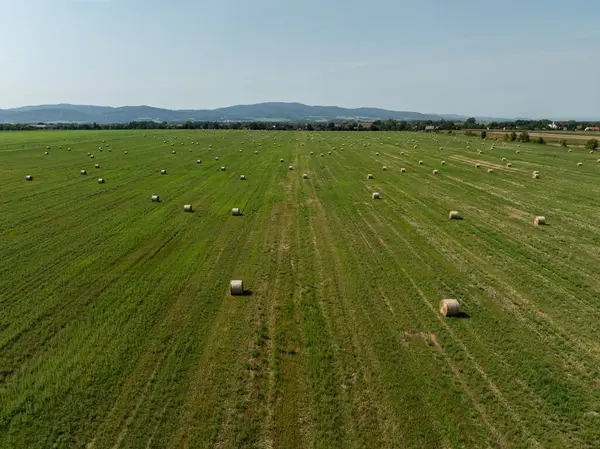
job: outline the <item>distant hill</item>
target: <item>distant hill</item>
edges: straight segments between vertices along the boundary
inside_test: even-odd
[[[362,108],[350,109],[332,106],[310,106],[298,103],[271,102],[251,105],[241,105],[209,110],[174,110],[142,106],[106,107],[101,106],[64,104],[31,106],[9,109],[0,109],[0,123],[42,123],[67,122],[108,124],[113,123],[127,123],[132,121],[147,120],[172,122],[199,121],[245,121],[278,120],[301,122],[332,121],[352,120],[361,121],[388,120],[388,119],[414,121],[421,120],[463,120],[467,117],[455,115],[425,114],[407,111],[396,111],[374,108]]]

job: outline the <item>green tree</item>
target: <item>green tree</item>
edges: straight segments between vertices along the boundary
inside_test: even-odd
[[[566,148],[568,145],[567,140],[564,139],[560,141],[561,146]]]
[[[470,117],[464,122],[463,127],[463,128],[468,129],[476,129],[478,126],[476,119],[474,117]]]
[[[487,132],[486,131],[482,131],[481,133],[481,137],[482,139],[486,139],[487,135]]]
[[[529,134],[525,131],[520,134],[518,138],[520,142],[530,142],[530,138]]]
[[[536,143],[541,144],[546,144],[546,143],[543,137],[541,135],[536,141]]]
[[[517,140],[517,135],[513,130],[510,135],[510,140],[514,142],[515,141]]]
[[[598,139],[589,139],[586,144],[586,148],[593,151],[598,149],[599,145],[600,145]]]

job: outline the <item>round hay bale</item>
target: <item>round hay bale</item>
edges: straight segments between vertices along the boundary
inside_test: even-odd
[[[50,147],[48,146],[46,146],[46,149],[50,149]]]
[[[258,154],[258,151],[255,151],[254,154]]]
[[[401,168],[401,170],[399,170],[403,173],[406,173],[406,168]]]
[[[49,155],[49,152],[47,151],[46,150],[45,155]]]
[[[92,158],[93,160],[94,156],[93,154],[89,156],[91,157],[89,158]]]
[[[105,183],[105,180],[103,178],[99,178],[98,181],[98,183],[103,184]]]
[[[245,175],[240,175],[240,180],[246,180],[246,179]]]
[[[295,168],[291,165],[289,165],[288,169],[291,170],[293,170]]]
[[[167,173],[168,172],[164,169],[162,169],[161,172],[161,174],[166,175]]]
[[[308,179],[308,174],[303,174],[303,179]]]
[[[506,158],[502,158],[502,161],[505,162],[506,160]]]
[[[30,175],[26,175],[25,178],[27,181],[32,181],[33,179],[34,178]]]
[[[489,173],[493,173],[493,168],[492,170],[491,168],[486,171]]]
[[[184,205],[184,212],[191,212],[193,211],[192,206],[193,205]]]
[[[313,153],[311,150],[310,155],[314,155],[314,151]]]
[[[435,175],[439,174],[439,171],[437,170],[433,170],[433,175]]]
[[[507,167],[510,168],[512,167],[512,164],[511,163],[507,163]]]
[[[128,152],[129,151],[124,151],[124,155],[125,153],[127,156]]]
[[[592,150],[591,149],[590,154],[593,154],[595,152]]]
[[[241,153],[244,151],[241,149],[238,151]]]
[[[540,177],[540,173],[538,171],[534,171],[532,174],[532,178],[537,179],[541,178]]]
[[[573,151],[570,149],[567,151],[570,153]]]
[[[373,192],[372,194],[372,198],[373,200],[377,200],[380,199],[380,193],[376,192]]]
[[[192,152],[192,149],[189,149],[189,152]]]
[[[450,211],[449,216],[449,217],[451,220],[455,220],[459,219],[460,216],[458,211]]]
[[[423,165],[424,163],[421,159],[418,163],[419,165]]]
[[[95,168],[98,168],[96,169],[100,168],[100,164],[95,164]]]
[[[401,151],[401,155],[404,155],[406,153],[402,152]]]
[[[373,174],[368,174],[367,179],[373,179]]]
[[[232,215],[235,216],[241,216],[241,210],[238,208],[232,208]]]
[[[71,151],[71,148],[66,149],[69,151]]]
[[[440,301],[440,312],[443,316],[448,317],[457,317],[460,313],[460,305],[458,301],[454,299],[444,299]]]
[[[584,164],[582,162],[578,162],[577,165],[579,167],[580,167]]]
[[[388,170],[387,169],[387,166],[383,166],[382,169],[384,171]]]
[[[240,296],[244,295],[244,291],[243,282],[242,280],[231,280],[230,283],[230,292],[231,296]]]
[[[201,164],[201,160],[199,158],[197,161],[197,164]]]
[[[172,154],[176,154],[176,151],[174,150],[173,149]]]
[[[81,170],[80,174],[83,175],[87,175],[87,171],[85,170]]]
[[[284,161],[284,159],[280,159],[280,162],[283,163]]]
[[[543,216],[536,216],[534,219],[534,224],[539,226],[541,225],[545,225],[546,223],[545,217]]]
[[[322,153],[321,152],[320,157],[324,157],[324,154]]]
[[[376,152],[376,156],[379,156],[381,154],[378,152]]]
[[[446,163],[445,159],[444,161],[443,159],[441,162],[441,165],[445,165]]]
[[[226,171],[226,169],[223,165],[222,167],[220,167],[221,172],[222,171]]]
[[[151,199],[153,203],[154,202],[160,202],[160,199],[159,195],[152,195]]]
[[[479,168],[481,165],[478,163],[476,163],[475,166],[477,168]]]

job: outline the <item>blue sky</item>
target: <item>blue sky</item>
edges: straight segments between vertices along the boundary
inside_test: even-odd
[[[600,117],[600,0],[507,0],[500,2],[461,0],[381,0],[374,2],[347,0],[307,0],[300,2],[265,0],[0,0],[0,108],[59,102],[118,106],[143,104],[172,108],[211,108],[268,101],[297,101],[301,103],[350,107],[369,106],[400,110],[508,117]]]

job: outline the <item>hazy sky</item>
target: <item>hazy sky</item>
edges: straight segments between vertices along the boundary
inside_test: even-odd
[[[504,0],[499,2],[486,0],[307,0],[303,1],[267,0],[0,0],[0,108],[59,102],[118,106],[143,104],[172,108],[210,108],[267,101],[297,101],[301,103],[349,107],[368,106],[400,110],[477,115],[543,117],[600,117],[600,0]]]

